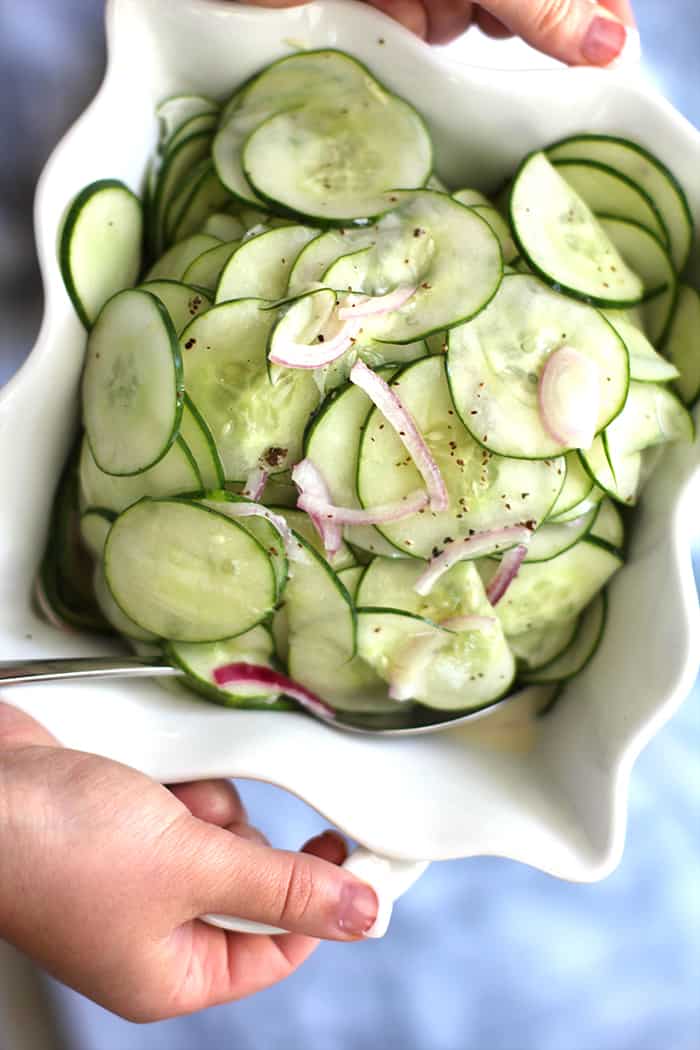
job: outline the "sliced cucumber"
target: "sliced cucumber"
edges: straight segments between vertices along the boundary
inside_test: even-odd
[[[507,222],[493,205],[473,205],[473,210],[489,224],[500,243],[504,264],[511,264],[519,257],[519,252],[513,240],[511,232]]]
[[[592,506],[588,511],[579,517],[566,522],[558,523],[546,522],[532,536],[525,559],[526,563],[547,561],[559,555],[572,547],[582,539],[587,536],[595,522],[598,512],[598,506]]]
[[[550,625],[559,625],[578,616],[622,565],[622,558],[610,550],[587,540],[583,540],[557,558],[546,562],[523,565],[495,610],[507,637],[545,628]],[[495,573],[494,562],[486,560],[477,564],[486,582]]]
[[[475,189],[465,188],[454,192],[452,195],[455,200],[468,207],[494,207],[493,203],[486,195]]]
[[[338,577],[346,588],[351,598],[355,603],[358,587],[366,567],[361,566],[351,566],[338,572]]]
[[[652,344],[662,340],[669,324],[677,294],[677,280],[672,261],[664,246],[659,239],[643,227],[631,221],[600,216],[601,224],[626,263],[640,276],[649,295],[642,308],[643,322]]]
[[[99,508],[90,508],[83,513],[80,518],[80,534],[83,545],[95,560],[101,560],[105,542],[116,515],[112,512]]]
[[[555,518],[566,513],[576,507],[590,496],[593,485],[593,480],[583,466],[577,453],[572,451],[565,456],[566,474],[564,484],[555,503],[551,509],[549,518]]]
[[[210,163],[208,163],[188,191],[183,191],[173,202],[166,215],[166,229],[169,241],[176,242],[198,231],[205,222],[209,215],[214,214],[231,200],[228,190],[223,186]]]
[[[157,253],[161,253],[167,244],[165,225],[167,212],[172,202],[187,181],[191,181],[193,171],[202,170],[210,153],[212,137],[209,132],[195,134],[184,140],[169,154],[158,175],[152,202],[152,226],[150,232],[153,249]]]
[[[171,640],[196,642],[213,641],[245,633],[271,613],[276,601],[276,582],[270,558],[260,543],[241,526],[223,515],[191,501],[145,499],[126,510],[113,524],[105,549],[105,574],[113,596],[126,615],[144,629]]]
[[[358,613],[359,624],[358,641],[360,656],[386,681],[400,684],[412,698],[430,707],[440,709],[475,709],[487,706],[506,694],[512,683],[515,672],[515,661],[502,633],[495,624],[457,632],[445,629],[410,613],[393,610],[359,608]]]
[[[295,261],[289,276],[287,294],[290,298],[295,297],[315,288],[322,282],[323,276],[334,262],[345,255],[360,251],[372,246],[376,243],[378,234],[375,225],[367,228],[350,229],[342,228],[328,230],[319,234],[302,249]]]
[[[430,357],[406,366],[392,381],[391,385],[421,432],[440,470],[449,494],[449,509],[444,513],[423,512],[404,520],[380,526],[381,533],[400,550],[414,556],[428,559],[436,548],[442,548],[448,540],[466,536],[470,533],[527,521],[537,525],[547,516],[563,485],[566,470],[563,459],[528,461],[495,456],[476,443],[457,416],[450,394],[442,357]],[[399,500],[424,486],[421,477],[398,436],[379,411],[375,408],[369,417],[362,436],[358,467],[358,495],[363,506],[371,507]]]
[[[206,97],[192,94],[182,94],[169,97],[158,104],[156,112],[160,128],[160,140],[161,144],[167,144],[178,130],[187,122],[193,118],[205,114],[209,115],[216,114],[219,108],[215,101]]]
[[[213,134],[217,128],[219,117],[217,110],[197,114],[189,118],[175,131],[165,144],[164,152],[165,156],[175,150],[180,143],[191,136],[204,132]]]
[[[516,658],[519,671],[529,672],[543,667],[557,658],[567,650],[576,636],[579,621],[576,617],[557,624],[548,624],[543,627],[506,637],[508,642]]]
[[[217,212],[208,216],[202,227],[201,232],[207,234],[214,236],[225,242],[237,241],[242,239],[245,233],[246,228],[238,216],[223,212]]]
[[[258,196],[276,207],[315,221],[339,223],[380,215],[392,206],[385,195],[393,187],[419,188],[424,185],[432,169],[432,147],[426,127],[417,112],[406,101],[380,90],[336,98],[324,94],[308,105],[275,113],[254,129],[245,141],[242,152],[242,165],[246,178]]]
[[[169,248],[153,265],[146,276],[146,282],[167,279],[182,282],[185,274],[192,263],[206,251],[219,246],[221,242],[217,238],[204,234],[193,234]]]
[[[605,593],[601,592],[594,597],[591,603],[582,613],[574,640],[559,656],[545,666],[525,672],[522,676],[524,682],[545,684],[568,679],[579,673],[587,665],[594,655],[600,643],[605,627],[607,605]]]
[[[232,518],[257,539],[266,552],[271,561],[275,576],[277,600],[282,598],[289,575],[289,565],[282,537],[279,532],[270,521],[261,516],[255,516],[240,518],[235,515],[235,503],[248,501],[228,491],[219,490],[206,493],[206,498],[202,502],[211,509]]]
[[[328,563],[334,572],[338,573],[346,569],[356,567],[357,563],[351,550],[346,543],[342,542],[339,549],[331,559],[327,557],[320,537],[311,520],[305,512],[292,508],[286,508],[274,507],[275,512],[280,514],[288,523],[295,533],[303,538],[307,546],[311,546],[321,558]]]
[[[140,270],[143,229],[143,213],[140,201],[123,183],[112,180],[102,180],[89,185],[73,201],[62,229],[59,251],[61,270],[65,286],[80,319],[87,328],[91,328],[106,302],[116,293],[135,284]]]
[[[145,496],[156,497],[195,492],[201,488],[201,480],[191,453],[182,439],[178,438],[164,457],[155,466],[140,474],[132,476],[113,476],[102,472],[94,461],[87,440],[83,440],[79,470],[81,501],[84,508],[99,507],[115,513],[119,513]]]
[[[545,459],[568,451],[547,432],[541,417],[538,395],[539,378],[550,355],[564,346],[572,347],[592,361],[600,378],[600,397],[596,431],[600,431],[620,412],[626,398],[629,381],[629,363],[626,347],[613,327],[595,308],[560,295],[534,276],[514,275],[505,277],[498,293],[489,306],[470,322],[449,332],[448,371],[451,392],[461,419],[476,440],[495,453],[516,458]]]
[[[597,161],[625,175],[649,195],[663,219],[669,238],[673,260],[677,271],[681,272],[687,260],[693,236],[693,221],[685,194],[678,181],[658,159],[638,144],[624,139],[598,135],[578,135],[557,143],[547,151],[552,160],[577,159]]]
[[[602,489],[598,488],[593,484],[587,497],[565,511],[560,512],[556,515],[552,514],[548,517],[547,521],[552,524],[563,524],[571,522],[586,515],[593,509],[598,506],[603,499],[605,494]]]
[[[641,279],[629,269],[586,203],[554,167],[549,162],[543,153],[534,153],[524,162],[514,181],[510,199],[510,220],[516,242],[530,267],[547,281],[578,298],[588,299],[602,306],[623,306],[641,301],[645,292]]]
[[[668,236],[662,219],[652,199],[642,189],[626,176],[613,169],[589,160],[562,160],[553,162],[557,171],[596,215],[604,214],[608,216],[632,221],[645,227],[657,236],[664,244],[668,244]]]
[[[158,298],[140,289],[119,292],[104,307],[90,334],[82,386],[84,424],[95,461],[103,472],[118,475],[131,475],[143,472],[163,458],[177,436],[182,412],[183,387],[182,362],[176,333],[166,309]]]
[[[319,402],[319,393],[311,372],[289,369],[275,369],[270,379],[267,369],[267,340],[277,315],[264,300],[242,299],[219,305],[196,319],[181,335],[186,388],[211,430],[221,457],[227,481],[243,481],[261,462],[269,465],[272,473],[283,471],[300,459],[303,433],[309,416]]]
[[[602,437],[597,438],[591,449],[581,453],[583,463],[599,487],[615,500],[628,505],[634,505],[638,494],[643,451],[657,445],[679,440],[692,441],[694,429],[692,420],[687,410],[673,393],[664,387],[649,383],[632,383],[624,410],[605,431],[605,444]]]
[[[202,290],[173,280],[157,280],[143,283],[140,288],[156,296],[163,304],[168,312],[175,331],[179,335],[184,328],[200,313],[210,308],[211,301]]]
[[[312,240],[318,236],[318,231],[305,226],[292,225],[270,230],[241,244],[232,256],[221,274],[216,291],[216,301],[219,303],[238,298],[256,297],[274,300],[283,298],[287,291],[289,275],[300,251]]]
[[[214,299],[221,275],[232,256],[240,246],[240,241],[220,243],[209,248],[195,259],[188,267],[183,276],[184,281],[207,289]]]
[[[211,433],[204,419],[189,395],[185,394],[180,432],[195,461],[204,489],[222,489],[225,481],[223,467],[217,448]]]
[[[157,636],[136,624],[127,616],[116,602],[107,584],[103,562],[101,558],[95,568],[93,578],[93,587],[96,600],[101,612],[107,621],[117,633],[129,639],[141,642],[152,642],[157,641]]]
[[[686,405],[693,406],[700,396],[700,296],[696,290],[686,285],[681,285],[677,304],[668,333],[665,349],[673,365],[678,368],[680,375],[675,385],[677,392]]]
[[[267,627],[258,626],[236,638],[212,643],[193,643],[171,642],[166,645],[166,655],[170,661],[184,670],[193,689],[208,699],[231,707],[242,708],[283,710],[294,706],[287,702],[279,703],[280,694],[275,692],[261,693],[260,688],[243,684],[235,684],[219,687],[214,681],[213,672],[216,668],[234,663],[242,663],[273,669],[275,652],[273,639]]]
[[[395,191],[387,197],[387,204],[394,209],[376,223],[376,242],[369,248],[341,258],[326,271],[322,280],[330,287],[373,295],[381,295],[401,287],[415,287],[416,291],[401,308],[371,320],[364,326],[364,333],[377,340],[396,343],[412,342],[469,319],[483,309],[496,293],[502,278],[502,257],[499,243],[490,226],[472,209],[464,207],[450,197],[433,191]]]
[[[676,367],[657,352],[641,329],[636,325],[629,321],[617,316],[617,312],[611,311],[605,315],[623,340],[628,350],[630,366],[630,380],[642,382],[669,382],[678,376],[678,371]]]
[[[615,503],[606,497],[601,503],[594,523],[589,533],[589,538],[610,545],[613,549],[622,550],[624,546],[625,532],[622,517]]]

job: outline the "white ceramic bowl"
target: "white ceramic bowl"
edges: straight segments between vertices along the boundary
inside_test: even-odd
[[[250,777],[275,783],[295,792],[384,861],[373,861],[368,851],[352,863],[376,882],[383,871],[388,903],[432,860],[487,854],[506,856],[570,880],[598,880],[616,867],[623,845],[628,779],[634,758],[690,691],[700,660],[700,624],[688,549],[698,502],[698,448],[678,447],[668,451],[636,517],[629,563],[612,583],[609,627],[595,662],[572,685],[555,711],[535,728],[499,736],[470,727],[408,740],[372,740],[343,735],[292,713],[231,712],[193,699],[179,699],[148,683],[58,685],[17,689],[10,698],[37,716],[67,744],[122,760],[165,782],[216,776]],[[365,4],[336,0],[278,12],[204,0],[112,0],[108,7],[109,69],[100,94],[53,154],[40,183],[35,222],[46,296],[45,319],[38,342],[26,364],[0,397],[0,659],[103,653],[109,644],[59,633],[37,620],[29,604],[31,585],[44,542],[52,493],[74,426],[85,336],[63,289],[56,258],[57,231],[67,203],[88,181],[111,175],[138,189],[156,138],[154,104],[168,94],[190,90],[222,96],[255,70],[297,46],[336,46],[351,51],[423,112],[435,137],[438,171],[449,184],[494,188],[527,151],[580,129],[625,134],[659,153],[685,184],[696,221],[700,221],[700,135],[659,96],[621,75],[592,69],[502,72],[464,68],[447,61]]]

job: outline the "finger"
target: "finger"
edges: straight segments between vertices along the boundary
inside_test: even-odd
[[[636,26],[636,21],[632,5],[631,0],[601,0],[602,5],[619,18],[627,26]]]
[[[302,848],[302,852],[318,857],[332,864],[342,865],[348,856],[348,848],[346,842],[339,833],[329,829],[309,840]]]
[[[627,29],[621,20],[607,8],[587,0],[531,0],[527,4],[520,0],[482,0],[482,6],[497,19],[535,48],[572,65],[586,64],[604,66],[618,58],[634,30]]]
[[[423,3],[418,0],[370,0],[371,5],[389,16],[422,39],[426,39],[428,31],[428,17]]]
[[[195,782],[171,785],[170,790],[187,808],[196,818],[221,827],[226,827],[234,823],[244,823],[247,819],[246,811],[236,789],[229,780],[207,780]]]
[[[489,36],[498,39],[505,39],[513,36],[513,33],[506,26],[487,11],[479,7],[475,13],[476,20],[479,26],[484,33]]]
[[[426,5],[428,17],[428,28],[427,41],[432,44],[445,44],[461,35],[470,25],[473,19],[473,3],[468,0],[427,0]]]
[[[260,830],[244,821],[241,822],[235,822],[229,825],[226,830],[248,841],[256,843],[260,845],[267,846],[271,845],[266,837]]]
[[[183,887],[183,899],[191,910],[183,918],[187,919],[210,912],[233,915],[314,937],[337,940],[352,940],[364,937],[377,917],[378,903],[374,890],[342,868],[314,855],[277,850],[233,835],[223,829],[189,820],[170,829],[169,855],[177,859],[178,872],[174,875]]]
[[[14,706],[0,701],[0,752],[28,746],[59,746],[57,739],[43,726],[29,715]]]

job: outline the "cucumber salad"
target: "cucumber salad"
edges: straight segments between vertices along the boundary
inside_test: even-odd
[[[82,388],[82,435],[59,487],[38,592],[45,613],[63,625],[118,633],[141,653],[178,664],[187,684],[206,697],[231,706],[285,709],[322,702],[337,711],[385,712],[406,703],[459,711],[487,707],[524,684],[544,684],[547,701],[594,656],[606,623],[606,584],[623,565],[627,522],[663,445],[694,438],[690,407],[700,394],[700,296],[683,278],[694,232],[685,195],[663,163],[630,140],[580,133],[531,153],[490,198],[475,188],[446,187],[435,172],[430,131],[415,108],[386,89],[357,59],[334,49],[293,53],[262,70],[222,102],[190,94],[167,98],[157,109],[161,137],[140,199],[118,180],[93,183],[74,199],[63,225],[59,254],[66,288],[88,333]]]

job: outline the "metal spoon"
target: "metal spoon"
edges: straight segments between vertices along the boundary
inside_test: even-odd
[[[46,659],[19,661],[0,661],[0,687],[49,681],[94,679],[120,677],[131,678],[141,677],[184,676],[184,672],[168,664],[148,662],[135,657],[116,657]],[[423,734],[439,731],[448,727],[477,720],[510,703],[516,696],[512,695],[481,709],[465,713],[433,710],[418,704],[404,703],[395,711],[378,713],[340,711],[331,716],[318,711],[305,709],[305,713],[335,729],[358,734],[396,736]]]

